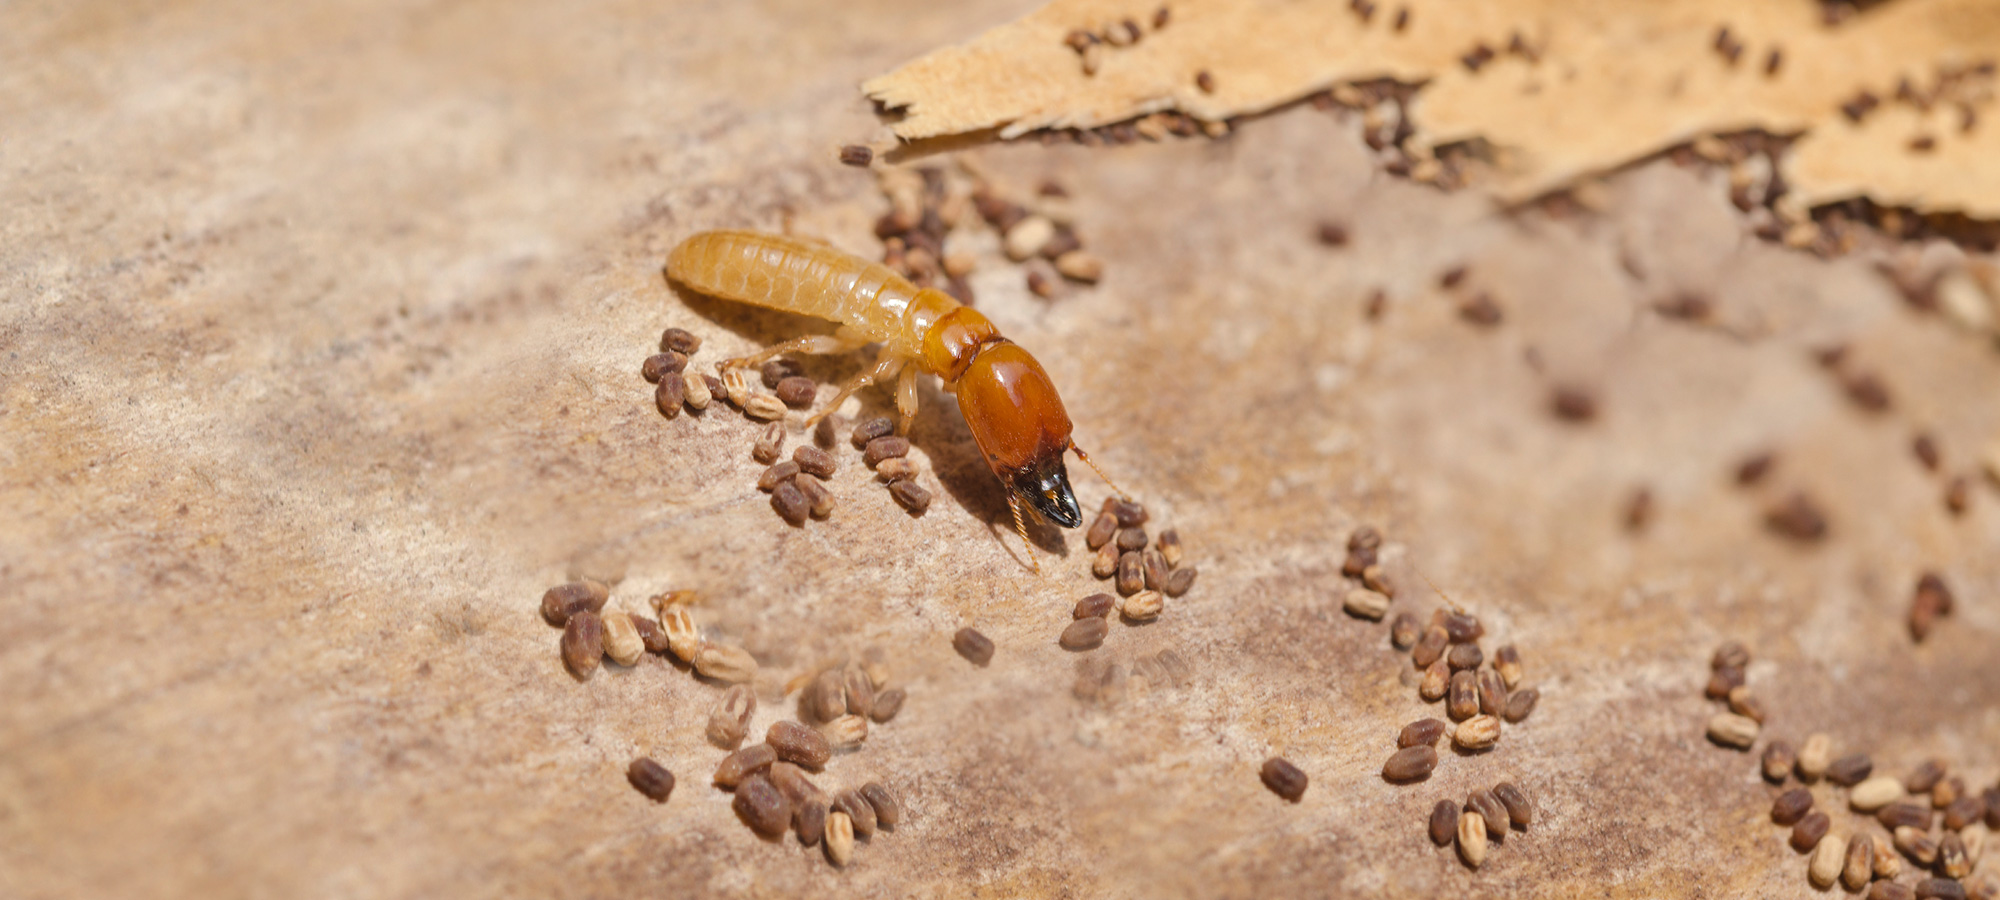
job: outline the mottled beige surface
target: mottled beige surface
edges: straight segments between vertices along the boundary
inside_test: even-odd
[[[2000,769],[1998,494],[1984,483],[1956,521],[1906,447],[1916,426],[1934,427],[1954,472],[2000,430],[2000,354],[1940,322],[1908,313],[1860,258],[1827,263],[1744,238],[1717,175],[1648,165],[1612,182],[1610,212],[1581,222],[1493,218],[1483,197],[1439,194],[1376,176],[1348,125],[1302,110],[1251,123],[1229,139],[1107,149],[1002,147],[982,155],[1020,187],[1053,175],[1071,187],[1084,237],[1110,264],[1103,286],[1047,304],[973,231],[982,309],[1048,364],[1088,447],[1186,541],[1202,581],[1154,626],[1116,627],[1099,657],[1125,661],[1172,646],[1195,666],[1195,684],[1094,707],[1071,696],[1077,659],[1053,646],[1072,601],[1093,588],[1077,534],[1031,578],[1006,533],[1003,502],[949,402],[929,387],[914,438],[939,502],[912,520],[844,454],[833,521],[787,529],[753,488],[752,424],[726,412],[662,421],[636,368],[668,323],[706,336],[705,360],[797,332],[784,318],[677,297],[658,276],[666,247],[697,227],[783,224],[862,252],[882,203],[868,174],[834,164],[835,146],[882,135],[853,86],[903,59],[1027,12],[1025,4],[863,6],[445,5],[384,3],[11,4],[0,18],[0,506],[0,896],[91,896],[1438,896],[1811,896],[1745,758],[1703,741],[1705,658],[1721,637],[1748,639],[1777,733],[1825,728],[1895,770],[1940,753],[1990,784]],[[754,840],[705,781],[719,755],[699,735],[717,690],[655,660],[579,684],[563,673],[536,600],[571,568],[624,574],[619,603],[671,585],[703,589],[712,636],[748,645],[766,664],[759,729],[784,710],[774,686],[828,654],[879,649],[911,696],[901,716],[831,768],[830,786],[879,778],[904,792],[908,822],[837,873],[812,851]],[[1375,775],[1400,724],[1423,713],[1381,628],[1340,614],[1339,544],[1359,521],[1382,527],[1405,609],[1430,610],[1418,568],[1520,646],[1542,707],[1486,756],[1446,760],[1428,784],[1392,788]],[[1506,777],[1538,795],[1543,821],[1472,874],[1421,837],[1431,802]],[[1789,486],[1810,487],[1831,511],[1833,537],[1806,550],[1765,535],[1757,509]],[[1837,339],[1889,382],[1896,410],[1872,417],[1847,404],[1807,350]],[[1962,610],[1916,651],[1898,625],[1916,571],[1943,570]],[[1463,324],[1434,278],[1460,261],[1507,312],[1491,333]],[[1660,321],[1644,305],[1682,287],[1714,293],[1719,328]],[[635,754],[653,753],[682,777],[665,808],[644,802],[621,777]],[[1604,412],[1582,427],[1545,413],[1550,378],[1593,384]],[[1314,779],[1296,808],[1257,784],[1258,763],[1284,753]],[[1767,489],[1743,493],[1727,477],[1740,454],[1768,444],[1784,453]],[[1655,528],[1635,540],[1617,527],[1624,492],[1642,482],[1659,498]],[[1000,645],[991,669],[972,669],[947,644],[969,622]],[[1333,253],[1309,240],[1324,215],[1350,222],[1355,244]],[[1360,315],[1375,286],[1391,297],[1379,324]],[[813,362],[830,379],[862,363]]]

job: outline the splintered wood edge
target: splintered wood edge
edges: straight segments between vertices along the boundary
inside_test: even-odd
[[[1410,108],[1416,150],[1480,137],[1500,150],[1502,163],[1485,187],[1504,203],[1529,199],[1705,135],[1752,129],[1799,136],[1780,164],[1791,191],[1782,208],[1791,213],[1858,196],[1886,205],[2000,220],[2000,117],[1990,72],[1965,102],[1977,121],[1963,132],[1960,103],[1915,105],[1889,102],[1905,79],[1922,90],[1942,72],[1975,67],[2000,55],[2000,5],[1980,0],[1899,0],[1829,28],[1811,3],[1744,5],[1725,0],[1688,0],[1665,4],[1606,4],[1592,0],[1509,0],[1466,6],[1434,0],[1378,0],[1366,21],[1350,4],[1172,0],[1165,28],[1150,27],[1159,2],[1056,0],[1018,20],[995,28],[964,44],[941,48],[862,85],[865,94],[905,116],[892,127],[905,141],[991,130],[1005,140],[1044,128],[1092,128],[1166,110],[1213,122],[1258,113],[1345,83],[1384,78],[1421,85]],[[1076,29],[1097,32],[1128,19],[1142,27],[1142,38],[1127,47],[1099,46],[1099,69],[1089,76],[1065,37]],[[1865,91],[1884,102],[1857,124],[1840,107]],[[1733,63],[1714,47],[1719,27],[1743,48]],[[1462,59],[1482,45],[1494,55],[1474,72]],[[1517,35],[1533,54],[1508,52]],[[1912,148],[1918,136],[1932,139],[1928,152]],[[1781,56],[1775,73],[1765,71],[1773,50]],[[1211,92],[1196,86],[1202,72],[1210,73]],[[1404,9],[1409,16],[1400,32],[1392,24]]]

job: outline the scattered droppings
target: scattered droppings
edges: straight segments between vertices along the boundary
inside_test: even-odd
[[[952,641],[954,649],[963,657],[977,666],[984,667],[990,663],[995,649],[993,642],[979,631],[966,626],[955,633]]]
[[[666,767],[649,757],[638,757],[629,765],[627,773],[628,782],[638,791],[656,803],[665,803],[669,798],[675,785],[674,776]]]
[[[1308,777],[1303,771],[1287,760],[1275,756],[1268,759],[1261,768],[1260,777],[1266,787],[1285,800],[1295,803],[1299,802],[1308,787]]]
[[[604,629],[601,619],[593,612],[583,610],[575,613],[568,618],[560,644],[561,653],[566,667],[579,678],[587,679],[599,668],[604,651]]]
[[[839,153],[839,161],[845,165],[857,167],[865,167],[871,164],[873,157],[872,149],[863,145],[847,145],[842,147]]]

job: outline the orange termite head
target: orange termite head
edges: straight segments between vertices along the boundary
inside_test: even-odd
[[[962,415],[991,468],[1018,500],[1059,525],[1073,528],[1082,525],[1082,515],[1067,475],[1063,454],[1071,447],[1072,425],[1053,384],[1041,366],[1027,351],[1007,340],[996,338],[979,347],[955,383]]]

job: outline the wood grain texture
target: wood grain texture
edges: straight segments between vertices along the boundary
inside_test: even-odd
[[[1720,176],[1648,164],[1609,181],[1607,213],[1562,223],[1383,178],[1353,135],[1324,115],[1279,114],[1214,143],[981,150],[985,165],[1020,191],[1061,180],[1105,280],[1054,303],[1031,296],[988,232],[965,233],[981,310],[1045,362],[1093,456],[1181,536],[1201,581],[1149,627],[1116,626],[1093,658],[1127,665],[1171,647],[1189,660],[1193,682],[1091,704],[1072,694],[1080,659],[1055,645],[1075,600],[1098,589],[1075,533],[1035,580],[1011,548],[1004,498],[946,397],[927,386],[912,453],[939,501],[913,520],[844,451],[831,521],[786,528],[754,487],[757,425],[722,410],[663,421],[637,368],[669,324],[704,336],[698,366],[801,332],[797,319],[675,293],[660,275],[668,248],[701,228],[792,226],[861,253],[885,205],[868,174],[835,163],[838,146],[885,136],[854,88],[867,74],[1028,11],[1024,3],[878,5],[189,3],[13,3],[0,12],[0,197],[0,611],[0,896],[13,897],[859,896],[1806,896],[1804,863],[1769,823],[1754,760],[1704,742],[1706,659],[1722,638],[1744,639],[1777,735],[1824,729],[1894,773],[1939,754],[1981,786],[2000,775],[2000,671],[1989,664],[2000,625],[2000,493],[1981,483],[1965,518],[1951,518],[1907,448],[1915,428],[1934,430],[1953,474],[2000,431],[2000,358],[1990,345],[1905,308],[1862,258],[1827,263],[1744,238]],[[860,846],[846,872],[793,844],[756,841],[705,780],[721,755],[701,734],[720,691],[656,660],[579,683],[564,673],[538,597],[574,570],[619,578],[612,603],[632,607],[664,587],[700,588],[706,632],[760,658],[758,734],[791,708],[778,686],[830,655],[880,652],[909,699],[820,782],[833,789],[879,780],[903,793],[904,824]],[[1485,756],[1444,756],[1429,782],[1396,788],[1378,777],[1400,726],[1426,714],[1385,631],[1342,614],[1338,547],[1358,523],[1380,527],[1400,610],[1430,611],[1429,576],[1519,648],[1541,707]],[[1432,802],[1506,779],[1534,793],[1540,818],[1471,874],[1423,835]],[[1761,505],[1801,486],[1829,509],[1831,537],[1806,549],[1766,534]],[[1891,413],[1858,411],[1810,356],[1835,340],[1891,387]],[[1961,603],[1920,649],[1898,625],[1917,571],[1943,571]],[[1461,262],[1506,311],[1495,330],[1468,327],[1436,275]],[[663,807],[626,785],[625,766],[642,753],[671,767],[681,784]],[[1687,288],[1715,299],[1714,324],[1691,327],[1647,312],[1657,297]],[[1546,413],[1554,380],[1590,385],[1601,412],[1585,426]],[[1281,754],[1312,778],[1298,806],[1273,798],[1256,773]],[[1644,482],[1658,498],[1653,529],[1635,539],[1618,526],[1625,491]],[[1745,493],[1728,476],[1743,453],[1780,448],[1770,485]],[[968,624],[998,645],[991,668],[969,667],[948,644]],[[1314,244],[1316,221],[1348,222],[1348,250]],[[822,381],[857,372],[860,356],[807,362]],[[1378,323],[1361,312],[1378,286],[1390,300]],[[1087,507],[1107,491],[1082,475]]]

